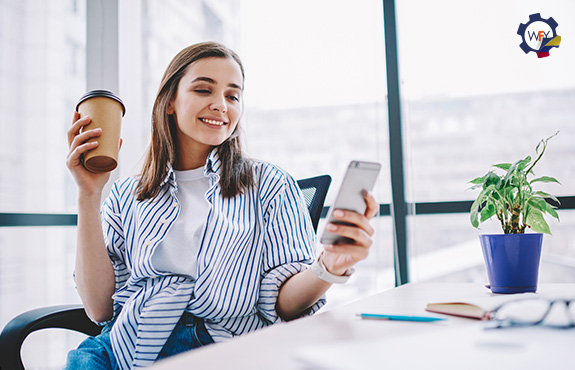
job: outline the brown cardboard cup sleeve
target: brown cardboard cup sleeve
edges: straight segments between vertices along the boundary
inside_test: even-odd
[[[121,99],[115,94],[106,90],[92,90],[83,95],[80,99],[76,107],[77,112],[79,112],[81,117],[90,116],[92,121],[89,125],[84,126],[83,130],[91,130],[97,128],[102,128],[102,135],[87,141],[98,141],[98,147],[85,153],[83,160],[84,166],[87,170],[96,173],[102,173],[112,171],[117,167],[119,150],[122,118],[125,113],[125,106]]]

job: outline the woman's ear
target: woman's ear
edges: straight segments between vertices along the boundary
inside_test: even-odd
[[[167,114],[169,115],[173,115],[174,113],[174,109],[172,103],[170,102],[167,108]]]

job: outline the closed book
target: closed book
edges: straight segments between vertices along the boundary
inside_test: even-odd
[[[472,300],[464,301],[441,302],[429,303],[427,304],[425,310],[429,312],[469,318],[479,320],[490,320],[490,315],[494,309],[507,302],[516,300],[534,298],[539,297],[534,293],[524,293],[522,294],[518,294],[500,295],[496,294]]]
[[[475,304],[468,303],[462,302],[442,302],[438,303],[429,303],[426,307],[426,311],[437,313],[470,318],[480,320],[485,320],[489,319],[490,310],[481,307]]]

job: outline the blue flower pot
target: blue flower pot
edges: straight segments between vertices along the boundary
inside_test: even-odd
[[[479,235],[484,257],[486,264],[490,288],[493,293],[513,293],[536,292],[537,286],[542,244],[543,234],[539,233],[531,233],[527,234],[513,234]]]

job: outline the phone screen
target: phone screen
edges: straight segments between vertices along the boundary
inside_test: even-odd
[[[340,209],[351,210],[363,214],[366,209],[366,204],[362,192],[365,190],[371,191],[374,186],[381,167],[380,163],[372,162],[358,161],[354,160],[349,164],[333,205],[330,208],[327,215],[327,223],[342,223],[331,218],[333,209]],[[321,244],[329,244],[348,243],[353,241],[327,231],[325,227],[320,239]]]

